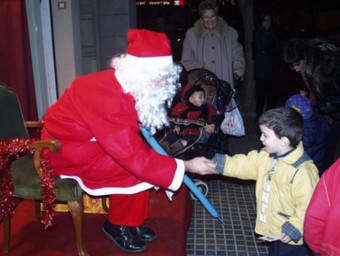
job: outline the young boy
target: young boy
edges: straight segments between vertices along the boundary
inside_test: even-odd
[[[183,90],[183,101],[176,104],[170,114],[170,122],[173,124],[171,129],[167,134],[164,139],[162,139],[160,143],[167,152],[170,155],[174,156],[182,152],[197,142],[206,143],[211,134],[215,132],[220,123],[217,115],[217,111],[212,104],[206,102],[206,98],[204,88],[199,85],[192,85],[188,83]]]
[[[217,164],[217,169],[222,175],[234,177],[241,179],[248,179],[256,180],[257,217],[255,231],[258,234],[274,240],[270,242],[268,250],[270,256],[306,256],[307,250],[303,243],[303,228],[305,213],[312,194],[318,180],[318,171],[312,160],[305,154],[301,140],[303,135],[304,124],[302,116],[292,108],[281,107],[269,110],[262,114],[259,119],[259,127],[261,131],[261,135],[260,139],[264,145],[263,149],[259,151],[255,150],[251,151],[246,155],[242,154],[237,154],[233,156],[219,154],[215,154],[213,159]]]

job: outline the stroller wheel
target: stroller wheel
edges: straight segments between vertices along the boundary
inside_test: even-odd
[[[197,187],[202,193],[205,197],[208,193],[209,189],[208,190],[208,185],[204,182],[203,181],[198,179],[194,179],[194,182]],[[192,193],[190,193],[191,197],[193,200],[197,200],[196,196]]]

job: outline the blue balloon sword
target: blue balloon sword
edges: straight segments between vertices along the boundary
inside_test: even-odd
[[[197,187],[191,179],[186,175],[184,175],[184,182],[186,185],[196,197],[203,205],[208,212],[209,212],[212,217],[216,218],[224,225],[225,225],[224,221],[221,219],[218,213],[203,194]],[[159,144],[156,140],[150,133],[148,130],[143,127],[142,128],[141,130],[144,137],[149,144],[154,150],[160,154],[164,155],[168,155],[165,151]]]

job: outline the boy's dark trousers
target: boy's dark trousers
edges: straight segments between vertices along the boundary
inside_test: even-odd
[[[268,255],[271,256],[306,256],[307,254],[307,247],[304,245],[293,245],[284,243],[280,241],[276,241],[274,242],[270,242],[269,244],[268,251]]]

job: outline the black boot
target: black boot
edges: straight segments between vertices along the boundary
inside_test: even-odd
[[[104,234],[122,250],[126,252],[132,253],[136,253],[143,252],[147,249],[147,247],[144,242],[143,242],[139,236],[131,232],[131,227],[125,226],[120,226],[114,225],[106,221],[104,224],[103,230]]]
[[[157,239],[157,235],[150,229],[146,227],[142,226],[138,227],[130,227],[131,233],[132,233],[138,236],[139,236],[140,240],[144,242],[149,242],[153,241]]]

